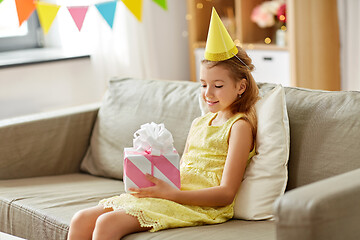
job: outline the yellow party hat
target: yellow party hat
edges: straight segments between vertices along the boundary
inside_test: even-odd
[[[229,59],[233,57],[238,53],[238,49],[237,49],[235,44],[226,29],[216,11],[214,7],[213,7],[207,39],[205,51],[205,59],[212,61],[221,61]]]

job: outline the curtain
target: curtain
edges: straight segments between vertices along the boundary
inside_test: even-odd
[[[130,77],[147,79],[189,80],[190,76],[189,64],[186,13],[186,5],[184,1],[167,1],[168,6],[168,10],[163,9],[152,1],[143,1],[143,7],[142,22],[139,22],[121,1],[118,2],[114,24],[112,29],[103,22],[98,21],[97,25],[98,31],[95,41],[96,49],[92,56],[93,63],[98,77],[106,81],[115,76],[120,77]]]
[[[337,0],[338,7],[339,23],[340,30],[341,56],[341,84],[342,90],[360,90],[360,70],[359,66],[360,60],[360,14],[359,16],[360,8],[360,0]]]

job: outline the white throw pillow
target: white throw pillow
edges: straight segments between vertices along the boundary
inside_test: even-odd
[[[235,201],[234,214],[234,218],[250,220],[259,220],[268,219],[273,217],[273,204],[276,198],[283,195],[286,187],[288,175],[287,164],[289,156],[290,138],[289,122],[287,113],[284,88],[278,84],[275,88],[268,92],[256,103],[256,107],[258,122],[258,126],[256,142],[256,150],[257,154],[253,157],[245,172],[243,181],[240,187]]]

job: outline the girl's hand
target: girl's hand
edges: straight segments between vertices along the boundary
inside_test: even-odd
[[[156,185],[154,186],[153,186],[145,188],[130,188],[128,189],[132,192],[131,195],[132,195],[139,198],[147,198],[145,197],[160,198],[169,200],[173,200],[173,197],[177,191],[181,191],[177,189],[176,189],[165,182],[149,174],[146,174],[146,178],[150,181]]]

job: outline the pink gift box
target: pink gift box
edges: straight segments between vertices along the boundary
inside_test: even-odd
[[[147,173],[166,182],[172,186],[176,188],[180,189],[180,158],[178,154],[175,149],[172,153],[156,156],[152,155],[146,152],[140,152],[133,148],[124,148],[124,176],[123,178],[126,192],[129,192],[128,188],[141,188],[153,186],[154,184],[148,180],[146,178],[145,174]]]

